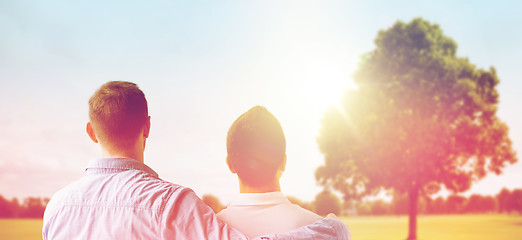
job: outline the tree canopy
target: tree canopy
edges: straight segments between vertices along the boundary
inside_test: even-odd
[[[456,56],[457,46],[454,40],[444,35],[442,29],[436,24],[417,18],[408,23],[398,21],[390,28],[379,32],[375,42],[376,48],[363,56],[353,79],[358,89],[348,89],[343,96],[340,108],[331,108],[323,119],[318,142],[320,150],[325,155],[325,163],[316,170],[316,177],[320,184],[339,191],[348,199],[375,194],[382,189],[393,189],[410,195],[410,208],[416,208],[418,194],[431,194],[439,191],[442,185],[455,192],[461,192],[470,188],[472,182],[484,177],[488,171],[500,174],[506,163],[513,163],[517,160],[508,135],[508,128],[496,115],[499,94],[496,88],[499,82],[495,68],[479,69],[466,58]]]

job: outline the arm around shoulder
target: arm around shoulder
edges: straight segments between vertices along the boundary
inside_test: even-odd
[[[333,240],[351,240],[351,235],[347,226],[341,221],[335,218],[324,218],[314,223],[294,230],[286,233],[280,234],[271,234],[262,236],[255,239],[262,240],[301,240],[310,239]]]
[[[238,231],[219,221],[213,210],[207,205],[189,188],[182,188],[172,193],[166,203],[161,222],[162,226],[162,234],[161,239],[244,239],[248,238]]]

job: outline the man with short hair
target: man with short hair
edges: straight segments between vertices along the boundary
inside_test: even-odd
[[[282,193],[280,188],[279,179],[285,169],[286,161],[286,140],[280,123],[265,107],[255,106],[243,114],[233,123],[228,132],[227,139],[227,156],[226,161],[231,172],[237,174],[240,188],[240,195],[229,204],[227,208],[218,213],[218,218],[250,237],[255,237],[270,233],[280,233],[304,226],[320,220],[320,216],[291,203]]]
[[[213,211],[199,199],[192,190],[160,179],[157,173],[144,164],[144,151],[150,128],[150,119],[148,115],[147,102],[143,93],[134,82],[111,81],[105,84],[95,92],[89,101],[89,120],[85,129],[93,142],[100,143],[102,158],[92,160],[88,163],[85,176],[57,192],[48,203],[44,214],[42,234],[44,240],[49,239],[247,239],[243,234],[219,221]],[[267,235],[265,239],[306,239],[312,236],[328,239],[343,238],[348,229],[339,221],[327,218],[305,227],[288,233]]]

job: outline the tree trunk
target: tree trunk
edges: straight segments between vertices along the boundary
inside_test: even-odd
[[[409,197],[409,232],[407,240],[417,240],[417,213],[418,197],[419,191],[416,185],[414,184],[410,189],[408,193]]]

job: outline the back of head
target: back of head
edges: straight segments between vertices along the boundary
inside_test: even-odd
[[[273,182],[278,171],[285,160],[286,154],[286,140],[281,126],[279,122],[265,107],[259,106],[255,106],[241,116],[233,123],[228,132],[227,139],[227,146],[228,162],[231,168],[236,172],[243,183],[253,187],[262,187]]]
[[[99,140],[110,147],[119,149],[132,147],[138,138],[144,126],[148,116],[148,111],[147,102],[143,93],[136,84],[130,82],[120,81],[110,81],[100,87],[89,100],[89,117],[95,133]]]

